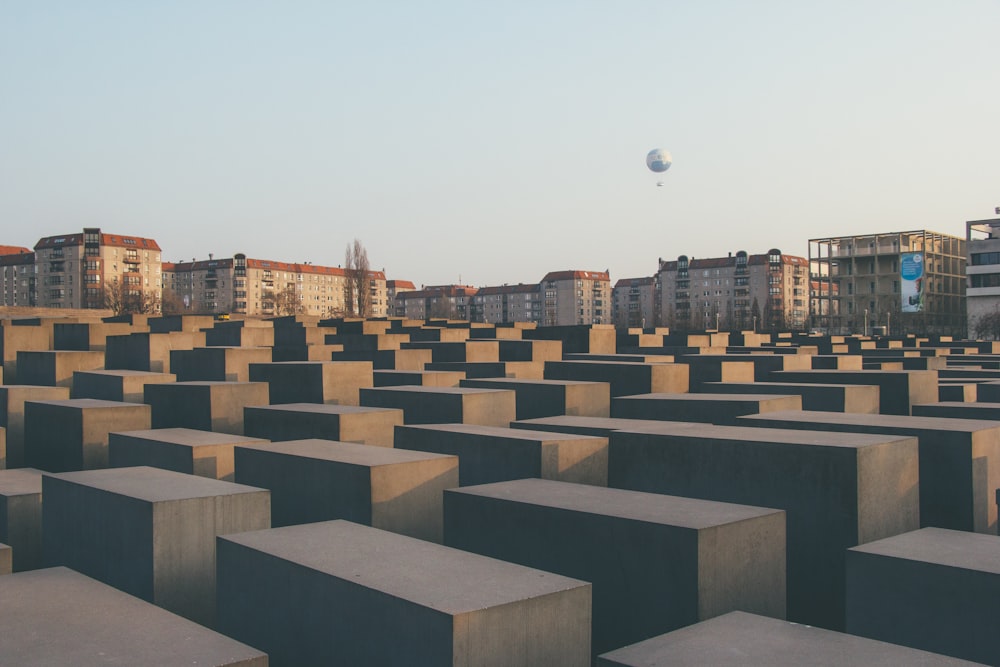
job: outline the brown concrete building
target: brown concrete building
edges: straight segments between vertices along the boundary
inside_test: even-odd
[[[870,333],[881,330],[894,335],[915,332],[964,336],[966,332],[966,239],[926,230],[909,231],[816,239],[809,240],[810,273],[817,288],[810,296],[814,327],[829,333]]]
[[[773,248],[767,254],[749,255],[743,250],[722,258],[695,259],[682,255],[675,261],[661,261],[659,273],[661,288],[661,324],[679,330],[730,329],[755,330],[800,329],[806,327],[809,302],[808,262],[806,258],[784,254]]]
[[[469,320],[472,307],[472,300],[479,290],[475,287],[464,285],[445,285],[443,286],[425,286],[418,290],[397,291],[395,302],[396,315],[410,319],[445,318],[463,320]]]
[[[39,307],[105,309],[106,291],[120,284],[129,297],[143,297],[157,304],[161,296],[161,250],[155,240],[140,237],[105,233],[98,228],[85,228],[82,233],[44,237],[34,246],[35,304]]]
[[[539,284],[523,284],[495,286],[481,288],[473,298],[472,321],[494,324],[518,322],[530,322],[537,323],[541,321],[542,307],[541,293]]]

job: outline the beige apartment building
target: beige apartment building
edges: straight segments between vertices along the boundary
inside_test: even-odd
[[[537,323],[541,321],[542,307],[541,293],[539,283],[482,287],[473,298],[471,321],[493,324],[524,322]]]
[[[612,290],[613,310],[613,321],[615,326],[620,329],[632,327],[640,327],[655,326],[658,322],[658,285],[655,277],[624,278],[618,280]]]
[[[584,324],[610,324],[612,320],[611,286],[608,272],[570,270],[551,272],[544,277],[539,285],[542,301],[540,326],[558,326]]]
[[[815,239],[809,240],[809,259],[813,290],[810,297],[813,327],[828,333],[887,333],[891,334],[928,333],[962,336],[966,334],[966,239],[927,230],[908,231]]]
[[[411,281],[401,280],[386,280],[386,289],[387,311],[389,316],[398,317],[404,317],[404,312],[397,310],[401,303],[396,297],[406,292],[416,291],[416,286]]]
[[[1000,338],[1000,218],[972,221],[966,222],[967,266],[967,281],[966,306],[969,337],[995,339]]]
[[[3,256],[4,282],[3,296],[5,305],[28,305],[51,308],[102,309],[106,307],[106,290],[119,285],[131,296],[142,296],[154,305],[160,301],[162,286],[161,250],[155,240],[140,237],[105,233],[98,228],[86,228],[80,233],[44,237],[37,242],[32,253],[20,252]]]
[[[659,279],[661,287],[661,325],[680,330],[730,329],[763,331],[768,330],[803,329],[807,323],[809,292],[808,262],[805,258],[781,253],[777,248],[765,254],[749,255],[743,250],[718,258],[694,259],[681,254],[676,261],[660,261]]]
[[[251,316],[271,316],[303,314],[325,317],[344,316],[346,309],[347,272],[341,268],[249,258],[240,252],[230,258],[215,259],[211,254],[208,260],[164,264],[166,296],[187,311],[204,314],[230,313]],[[370,271],[369,286],[373,317],[387,316],[389,306],[384,271]]]

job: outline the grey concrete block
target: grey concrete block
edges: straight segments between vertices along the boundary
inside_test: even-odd
[[[335,361],[371,361],[375,370],[404,370],[419,371],[424,370],[426,364],[431,362],[433,356],[431,350],[425,349],[406,349],[404,350],[383,350],[334,352],[331,358]]]
[[[10,575],[13,571],[13,557],[12,548],[8,545],[0,543],[0,575]]]
[[[591,584],[344,521],[333,521],[219,537],[219,630],[239,640],[252,642],[270,655],[271,665],[442,665],[467,666],[520,665],[584,666],[590,664]]]
[[[808,371],[786,371],[771,373],[767,380],[777,382],[879,385],[880,413],[890,415],[909,415],[913,404],[933,402],[937,400],[937,371],[877,370],[812,370]]]
[[[373,375],[373,387],[420,385],[421,386],[458,387],[465,376],[465,371],[412,370],[374,370]]]
[[[183,428],[162,428],[145,430],[114,432],[109,434],[109,466],[114,468],[147,466],[226,481],[234,481],[234,446],[245,444],[260,444],[268,441],[257,438]]]
[[[753,382],[755,378],[755,369],[752,361],[732,360],[723,355],[681,355],[676,358],[676,362],[686,364],[689,368],[689,380],[690,392],[702,391],[702,387],[705,383],[714,382]]]
[[[920,474],[920,511],[921,525],[988,533],[997,531],[997,509],[992,500],[992,494],[1000,485],[1000,424],[990,421],[936,417],[855,414],[812,411],[770,413],[740,418],[742,423],[763,427],[848,433],[865,433],[916,437],[919,442]]]
[[[506,426],[516,418],[515,392],[504,390],[452,387],[403,386],[361,389],[361,405],[371,407],[394,408],[403,410],[405,424],[438,423],[461,423],[500,426]]]
[[[607,482],[607,438],[499,427],[458,424],[403,425],[396,429],[395,446],[402,449],[425,451],[458,456],[460,485],[464,486],[531,477],[605,486]]]
[[[42,567],[42,472],[31,468],[21,468],[9,470],[0,470],[0,541],[10,546],[13,551],[13,571],[22,571]]]
[[[264,653],[64,567],[16,574],[0,579],[0,624],[4,629],[4,638],[0,645],[0,665],[156,665],[166,667],[201,665],[208,667],[267,667],[269,658]]]
[[[316,439],[310,439],[242,446],[235,448],[236,481],[271,490],[272,525],[276,527],[336,519],[345,519],[417,538],[440,542],[442,533],[442,492],[459,484],[458,459],[453,456]]]
[[[43,476],[43,555],[46,566],[63,565],[209,627],[215,620],[215,539],[217,535],[262,529],[270,526],[269,494],[267,490],[149,467],[135,467],[54,474]]]
[[[173,374],[131,370],[107,370],[74,371],[70,398],[89,398],[122,402],[143,403],[145,384],[175,382],[177,377]]]
[[[609,486],[622,488],[781,509],[787,511],[787,613],[790,620],[841,630],[844,622],[844,553],[852,546],[919,527],[918,468],[918,445],[915,437],[792,431],[704,425],[694,430],[688,425],[672,429],[668,421],[658,428],[611,432],[609,448]]]
[[[660,420],[645,420],[618,418],[607,418],[576,416],[556,416],[550,417],[515,421],[510,424],[510,428],[546,431],[604,437],[608,437],[611,432],[619,430],[644,429],[654,429],[662,427],[673,429],[680,427],[683,423],[677,422],[664,422]],[[701,424],[692,422],[687,424],[688,428],[701,428]]]
[[[616,352],[616,329],[611,325],[568,325],[566,326],[549,326],[532,329],[527,329],[522,332],[522,338],[529,340],[561,340],[563,353],[579,353],[612,354]]]
[[[612,400],[612,416],[618,418],[732,424],[741,416],[785,410],[800,410],[802,406],[800,395],[762,395],[749,393],[733,394],[670,394],[654,393],[650,394],[617,397]]]
[[[250,382],[249,367],[251,363],[270,363],[272,360],[270,348],[212,347],[199,347],[189,350],[170,350],[170,371],[176,375],[178,382],[209,381]]]
[[[507,378],[495,378],[491,379],[467,379],[460,382],[461,386],[470,387],[500,389],[509,389],[515,391],[516,419],[521,420],[560,415],[606,417],[610,416],[610,384],[606,382]]]
[[[897,667],[901,665],[916,667],[970,667],[975,664],[935,654],[842,633],[737,611],[600,655],[596,663],[597,667],[702,667],[706,665],[737,665],[767,667],[799,667],[804,664],[822,667],[840,667],[846,665],[864,665],[868,667]]]
[[[205,333],[200,331],[187,331],[164,333],[134,333],[127,335],[109,336],[106,341],[105,362],[105,369],[126,369],[154,372],[171,373],[170,356],[172,350],[191,350],[205,345]]]
[[[151,425],[151,410],[148,405],[91,399],[69,399],[65,400],[25,401],[25,459],[28,466],[51,472],[60,472],[104,468],[108,467],[108,435],[111,431],[148,429]]]
[[[127,335],[141,328],[128,323],[89,323],[85,322],[65,323],[55,322],[53,326],[53,350],[104,351],[106,347],[106,340],[108,336],[119,335]]]
[[[853,634],[988,664],[1000,664],[1000,638],[996,626],[997,601],[1000,597],[1000,537],[934,528],[927,528],[851,548],[847,555],[847,631]]]
[[[16,468],[25,466],[24,443],[24,405],[26,401],[51,400],[62,400],[70,398],[70,389],[66,387],[45,387],[30,385],[0,385],[0,427],[5,428],[6,450],[6,460],[0,468]]]
[[[186,428],[240,435],[244,434],[244,411],[247,407],[268,405],[268,388],[266,383],[254,382],[194,381],[146,385],[144,401],[152,408],[152,428]],[[141,430],[134,428],[118,428],[117,430]]]
[[[837,412],[855,412],[869,414],[877,414],[879,409],[879,387],[875,385],[859,385],[776,382],[753,382],[751,383],[706,383],[700,390],[707,393],[758,394],[799,395],[802,401],[801,409]]]
[[[246,435],[274,441],[300,440],[313,438],[387,447],[393,447],[395,427],[403,424],[403,411],[399,409],[337,405],[324,405],[309,403],[297,403],[272,406],[247,407],[244,411],[244,430]]]
[[[524,479],[445,491],[445,542],[448,546],[592,582],[593,586],[593,651],[597,654],[737,609],[785,618],[785,512],[778,510],[536,479]]]
[[[554,380],[596,381],[609,383],[612,397],[627,395],[654,393],[683,393],[689,391],[689,367],[683,364],[657,363],[638,363],[591,361],[546,361],[545,366],[544,378]]]
[[[249,381],[268,383],[271,405],[290,403],[319,403],[326,404],[359,405],[359,388],[373,386],[373,368],[370,362],[358,361],[354,362],[336,361],[312,362],[296,362],[254,363],[249,364]]]
[[[17,356],[18,380],[19,384],[59,387],[72,387],[74,371],[104,369],[104,353],[97,351],[50,351],[18,351]]]

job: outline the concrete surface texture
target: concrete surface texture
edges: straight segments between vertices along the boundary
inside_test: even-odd
[[[257,438],[183,428],[163,428],[146,430],[114,432],[109,434],[109,467],[116,468],[142,466],[148,466],[225,481],[235,481],[233,448],[239,444],[256,444],[268,441]]]
[[[273,406],[249,406],[244,409],[244,430],[246,435],[275,441],[296,440],[315,438],[387,447],[393,447],[395,426],[403,424],[404,414],[402,409],[306,403],[293,403]]]
[[[10,547],[11,551],[13,571],[23,571],[42,567],[42,471],[30,468],[0,470],[0,541]]]

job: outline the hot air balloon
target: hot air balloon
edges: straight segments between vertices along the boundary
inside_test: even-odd
[[[668,170],[672,163],[672,158],[670,153],[664,149],[659,148],[655,148],[648,153],[646,157],[646,163],[648,168],[653,172],[657,174],[662,174]],[[657,186],[662,187],[665,183],[661,180],[657,180]]]

